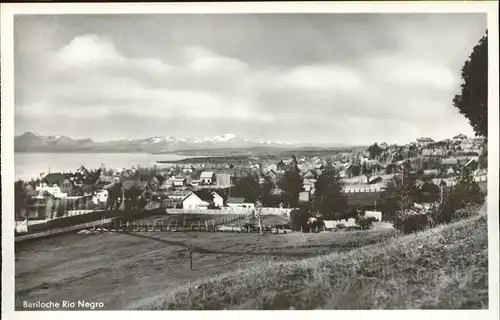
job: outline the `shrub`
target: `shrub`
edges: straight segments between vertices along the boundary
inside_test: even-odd
[[[216,209],[220,210],[220,207],[216,206],[214,203],[210,203],[207,208],[210,209],[214,209],[218,210]]]
[[[339,230],[344,229],[346,228],[345,224],[341,223],[337,225],[336,226],[335,228]]]
[[[295,209],[290,212],[290,225],[293,231],[294,230],[299,230],[302,228],[306,228],[308,225],[308,221],[311,216],[311,208],[309,204],[305,204],[299,208]]]
[[[356,223],[360,226],[362,230],[366,230],[372,228],[373,223],[377,221],[378,219],[374,217],[365,217],[361,216],[363,217],[357,217],[356,219]]]
[[[429,219],[427,215],[423,214],[416,214],[414,215],[409,215],[405,217],[401,217],[396,220],[394,224],[394,227],[399,230],[406,234],[417,232],[426,229],[429,225]]]
[[[325,225],[324,221],[320,218],[316,218],[312,223],[307,225],[307,228],[310,230],[317,231],[315,230],[320,231],[324,229]]]
[[[460,180],[448,194],[444,198],[444,200],[439,209],[439,214],[436,218],[436,221],[442,223],[448,223],[454,220],[460,219],[461,216],[465,218],[468,214],[467,211],[462,212],[460,210],[467,207],[481,206],[484,202],[484,194],[476,182],[472,178],[468,172],[465,172],[460,179]],[[461,213],[458,213],[459,210]]]

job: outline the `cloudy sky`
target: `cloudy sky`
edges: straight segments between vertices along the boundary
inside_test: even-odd
[[[486,16],[481,14],[248,14],[244,15],[173,15],[17,16],[15,20],[15,117],[16,134],[31,131],[47,135],[66,135],[77,138],[91,138],[97,141],[135,137],[176,136],[191,138],[233,133],[248,139],[299,142],[329,142],[353,144],[381,141],[405,143],[419,136],[428,136],[439,139],[462,133],[473,135],[465,118],[456,111],[451,102],[461,83],[460,68],[486,29]]]

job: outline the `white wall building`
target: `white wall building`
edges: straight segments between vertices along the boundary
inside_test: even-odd
[[[182,209],[199,209],[203,210],[208,209],[208,206],[212,203],[217,207],[224,207],[224,201],[222,197],[214,191],[210,193],[206,193],[200,190],[201,191],[195,191],[191,192],[182,199]]]
[[[92,202],[97,205],[98,204],[106,203],[108,198],[108,190],[103,189],[105,190],[100,190],[95,193],[92,199]]]

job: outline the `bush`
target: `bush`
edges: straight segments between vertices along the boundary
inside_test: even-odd
[[[460,210],[469,207],[480,207],[484,202],[484,198],[485,196],[478,185],[466,171],[460,180],[448,194],[444,198],[444,200],[439,209],[438,214],[435,219],[437,223],[448,223],[468,216],[467,210]]]
[[[336,224],[336,229],[341,230],[341,229],[345,229],[346,228],[345,224],[341,223],[337,225]]]
[[[302,228],[307,228],[308,226],[308,221],[311,216],[311,208],[309,204],[305,204],[299,208],[295,209],[290,212],[290,225],[293,231],[294,230],[299,230]]]
[[[357,217],[356,220],[356,222],[361,228],[363,230],[371,229],[374,222],[378,221],[378,219],[374,217]]]
[[[417,232],[426,229],[430,224],[428,216],[424,214],[416,214],[414,215],[409,215],[405,217],[397,219],[394,224],[394,227],[399,230],[406,234]]]
[[[216,209],[220,210],[221,208],[217,206],[213,203],[210,203],[207,208],[210,209],[214,209],[218,210]]]
[[[309,230],[304,230],[307,231],[319,231],[324,230],[325,224],[323,220],[319,218],[315,218],[317,219],[310,224],[308,223],[306,227]]]

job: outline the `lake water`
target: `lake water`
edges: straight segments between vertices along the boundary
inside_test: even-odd
[[[16,180],[20,179],[27,180],[39,177],[41,173],[48,173],[50,168],[50,172],[60,172],[75,171],[82,165],[89,169],[98,169],[103,162],[105,167],[114,169],[121,168],[130,168],[139,166],[153,166],[156,164],[160,167],[163,165],[155,163],[160,160],[169,161],[181,160],[187,157],[184,156],[169,154],[158,155],[143,153],[15,153],[14,157],[15,175]]]

